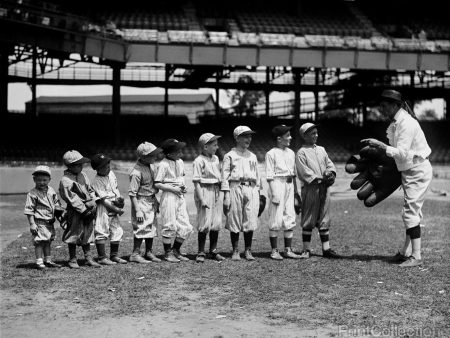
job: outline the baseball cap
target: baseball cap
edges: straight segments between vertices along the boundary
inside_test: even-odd
[[[211,133],[205,133],[201,135],[198,141],[199,146],[202,148],[208,143],[212,142],[212,141],[216,140],[222,136],[218,135],[215,135]]]
[[[101,153],[98,153],[91,157],[91,165],[94,170],[96,170],[101,167],[105,165],[111,161],[111,158]]]
[[[404,102],[402,101],[402,97],[401,95],[398,91],[392,90],[388,89],[390,90],[384,90],[381,95],[382,100],[385,99],[386,99],[399,102]]]
[[[155,155],[161,152],[163,150],[162,149],[157,147],[153,144],[149,142],[142,142],[137,148],[137,153],[138,157],[142,157],[148,155]]]
[[[299,130],[301,138],[302,136],[303,138],[305,134],[314,128],[317,128],[318,125],[308,122],[303,124],[302,124]]]
[[[38,174],[44,174],[50,176],[51,176],[51,172],[49,167],[44,165],[38,165],[34,170],[32,174],[34,176]]]
[[[83,157],[78,151],[74,150],[69,150],[71,151],[67,151],[63,156],[63,161],[65,165],[78,164],[88,163],[90,161],[89,158]]]
[[[284,125],[279,125],[275,126],[272,130],[272,135],[275,137],[282,136],[288,132],[292,128],[291,126],[287,126],[283,124]]]
[[[163,150],[165,154],[173,153],[174,152],[185,147],[187,143],[183,142],[182,142],[172,138],[168,139],[167,139],[160,144],[160,146]]]
[[[239,126],[234,129],[233,134],[234,138],[236,138],[239,136],[245,135],[252,134],[256,133],[247,126]]]

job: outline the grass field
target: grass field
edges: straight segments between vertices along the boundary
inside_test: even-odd
[[[275,262],[269,258],[270,249],[266,213],[261,216],[259,229],[255,233],[253,250],[257,258],[256,262],[209,261],[199,264],[194,261],[176,264],[162,262],[143,265],[131,264],[95,269],[82,266],[77,272],[66,267],[42,272],[34,269],[34,252],[28,230],[2,250],[1,265],[1,337],[178,337],[358,337],[363,336],[406,337],[425,336],[450,337],[449,282],[450,278],[449,239],[449,197],[429,198],[424,204],[423,255],[425,262],[424,267],[402,270],[387,260],[401,245],[404,235],[400,212],[402,205],[401,194],[396,194],[372,209],[365,208],[353,195],[341,197],[337,193],[332,201],[331,246],[345,257],[339,260],[322,259],[318,234],[313,235],[313,257],[308,260]],[[24,195],[1,196],[2,224],[26,223],[23,213]],[[120,252],[127,259],[132,250],[132,235],[128,211],[122,218],[125,233]],[[65,263],[68,257],[67,246],[61,243],[61,233],[58,229],[57,239],[52,245],[55,261]],[[225,256],[230,257],[229,233],[225,230],[220,233],[219,249]],[[192,235],[182,248],[193,259],[197,250],[196,235]],[[301,249],[301,234],[297,229],[294,239],[294,248]],[[162,255],[162,244],[159,237],[155,244],[156,254]],[[445,178],[435,188],[448,189],[450,182]],[[195,225],[195,211],[189,201],[191,220]],[[337,181],[337,185],[348,186],[348,181]],[[80,265],[84,261],[79,249]]]

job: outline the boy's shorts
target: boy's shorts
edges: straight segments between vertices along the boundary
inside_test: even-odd
[[[136,212],[133,206],[131,209],[131,221],[134,229],[137,225],[137,230],[133,230],[133,234],[137,238],[152,238],[157,237],[157,231],[155,219],[155,206],[154,208],[155,196],[149,196],[147,197],[143,196],[137,196],[137,202],[141,211],[143,212],[144,222],[138,222],[136,218]]]
[[[35,219],[35,222],[38,228],[38,232],[37,235],[32,235],[33,237],[33,241],[34,245],[38,245],[40,242],[53,241],[55,237],[55,233],[54,222],[37,219]]]

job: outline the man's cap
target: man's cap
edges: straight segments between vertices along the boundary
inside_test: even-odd
[[[91,157],[91,165],[94,170],[96,170],[101,167],[102,167],[111,161],[111,158],[101,153],[98,153]]]
[[[402,103],[403,102],[401,94],[397,91],[389,89],[388,90],[384,90],[381,95],[381,100],[386,99]]]
[[[166,155],[177,151],[185,147],[187,143],[183,142],[182,142],[172,138],[168,139],[167,139],[160,144],[160,146]]]
[[[255,134],[256,132],[252,130],[247,126],[239,126],[234,129],[233,134],[234,138],[236,138],[239,136],[241,136],[251,134]]]
[[[299,130],[300,136],[303,138],[306,133],[307,133],[314,128],[317,128],[318,125],[308,122],[303,124],[302,124]]]
[[[140,157],[146,156],[149,155],[156,155],[161,152],[162,152],[162,149],[149,142],[142,142],[137,148],[137,156]]]
[[[215,135],[211,133],[205,133],[201,135],[198,141],[199,146],[202,148],[207,144],[214,141],[215,140],[219,139],[222,136],[218,135]]]
[[[51,176],[51,172],[49,167],[44,165],[38,165],[34,170],[32,174],[34,176],[40,174],[44,174],[50,176]]]
[[[90,161],[89,158],[83,157],[78,151],[74,150],[69,150],[71,151],[67,151],[63,156],[63,161],[65,165],[80,164],[87,163]]]
[[[292,127],[291,126],[287,126],[283,124],[284,125],[279,125],[275,126],[272,130],[272,135],[275,137],[282,136],[288,132],[289,131],[290,131]]]

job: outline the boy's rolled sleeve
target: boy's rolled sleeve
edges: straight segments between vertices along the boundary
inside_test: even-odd
[[[34,215],[35,213],[36,201],[36,197],[29,193],[28,192],[25,204],[24,213],[26,215]]]
[[[130,174],[130,183],[128,192],[130,197],[136,197],[140,186],[141,181],[141,177],[140,172],[134,171]]]

